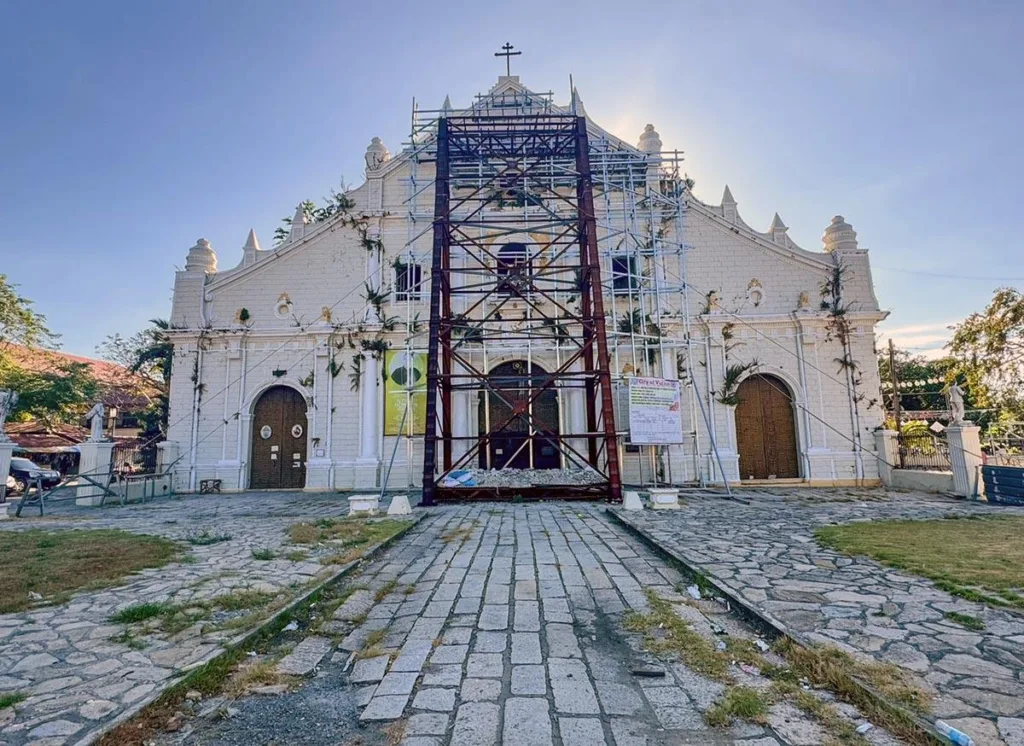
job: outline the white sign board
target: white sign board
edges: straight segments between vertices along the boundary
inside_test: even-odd
[[[652,378],[629,378],[629,409],[630,443],[639,445],[650,444],[676,444],[683,443],[680,382],[675,380]]]

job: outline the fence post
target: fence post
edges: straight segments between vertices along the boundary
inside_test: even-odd
[[[946,429],[955,493],[968,498],[977,498],[979,491],[978,477],[979,467],[982,463],[980,440],[980,428],[972,423],[965,422],[951,425]]]
[[[112,468],[112,454],[114,446],[114,441],[87,441],[77,445],[80,453],[80,461],[78,473],[82,475],[87,475],[99,483],[106,483]],[[101,504],[105,493],[102,489],[87,481],[81,480],[76,492],[76,505],[97,506]]]
[[[898,433],[893,430],[879,429],[874,431],[875,447],[877,456],[879,477],[884,486],[889,487],[893,485],[893,471],[897,464]]]

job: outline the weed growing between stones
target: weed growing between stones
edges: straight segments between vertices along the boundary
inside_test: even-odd
[[[716,650],[714,644],[703,637],[673,611],[672,604],[648,589],[646,595],[651,610],[646,614],[628,612],[623,622],[626,629],[644,634],[644,648],[657,655],[673,654],[694,670],[716,680],[728,683],[731,679],[728,669],[732,660],[721,651]]]
[[[223,692],[229,696],[235,698],[243,696],[251,692],[254,688],[268,686],[285,686],[290,687],[298,683],[299,679],[277,672],[277,655],[266,659],[242,663],[230,675],[223,688]]]
[[[714,727],[727,727],[735,719],[763,724],[766,720],[769,704],[765,696],[760,692],[749,687],[739,686],[733,686],[726,690],[725,695],[707,710],[704,715],[705,722]]]
[[[275,552],[269,548],[265,547],[259,548],[252,548],[251,553],[253,559],[259,561],[269,561],[274,560],[277,556]]]
[[[164,616],[176,610],[175,605],[164,602],[148,602],[130,605],[111,615],[109,621],[115,623],[129,624],[142,622],[152,618]]]
[[[186,534],[185,540],[190,544],[194,546],[206,546],[228,541],[232,540],[232,535],[225,533],[213,533],[207,528],[202,530]]]
[[[891,664],[874,662],[868,663],[856,661],[840,649],[829,647],[813,648],[803,647],[787,639],[780,639],[773,648],[788,661],[797,675],[809,681],[814,685],[832,692],[842,699],[856,706],[875,724],[883,727],[907,743],[916,744],[930,744],[934,741],[906,713],[906,709],[923,715],[930,710],[930,695],[912,682],[904,671]],[[866,683],[881,695],[881,699],[871,696],[862,686],[858,686],[858,681]]]
[[[832,693],[857,707],[867,718],[912,744],[931,743],[927,735],[904,710],[886,706],[855,683],[859,680],[869,685],[887,701],[918,713],[928,711],[929,696],[912,682],[902,670],[891,664],[858,662],[836,648],[804,648],[787,639],[778,640],[773,649],[789,666],[768,661],[751,640],[728,636],[716,641],[701,634],[675,612],[674,604],[648,590],[646,594],[650,609],[648,613],[629,612],[624,616],[625,629],[643,634],[643,648],[657,655],[676,657],[696,672],[727,685],[725,693],[703,714],[707,723],[716,727],[726,727],[736,719],[762,723],[769,707],[777,702],[789,701],[819,722],[837,743],[862,744],[868,743],[856,731],[852,723],[829,704],[803,688],[809,684]],[[736,665],[756,668],[760,674],[774,682],[765,693],[746,686],[737,686],[734,674]]]
[[[320,557],[321,564],[341,565],[356,561],[362,557],[367,549],[398,534],[409,526],[411,522],[386,519],[367,519],[344,518],[342,519],[321,519],[314,522],[300,522],[289,527],[288,534],[291,541],[297,544],[313,545],[327,549],[329,553]]]
[[[962,613],[956,612],[946,612],[943,617],[970,630],[977,631],[985,630],[985,625],[984,621],[977,617]]]
[[[376,592],[375,597],[375,603],[381,603],[389,595],[394,591],[398,584],[397,580],[393,579],[389,581]]]
[[[12,707],[26,699],[27,695],[22,692],[8,692],[6,693],[0,693],[0,710]]]

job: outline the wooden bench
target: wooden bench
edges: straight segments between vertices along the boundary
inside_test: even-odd
[[[200,479],[200,494],[220,493],[222,481],[221,479]]]

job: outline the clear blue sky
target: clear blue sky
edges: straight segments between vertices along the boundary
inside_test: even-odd
[[[875,266],[876,290],[896,339],[920,348],[941,344],[943,326],[983,307],[995,286],[1024,277],[1024,254],[1019,237],[1024,120],[1024,7],[1018,2],[642,2],[397,3],[393,2],[35,2],[7,0],[0,9],[0,268],[47,317],[68,351],[89,355],[109,332],[132,333],[153,316],[167,316],[174,269],[198,236],[211,240],[224,268],[235,265],[250,226],[269,248],[274,228],[302,197],[321,198],[343,176],[358,185],[368,139],[378,134],[395,152],[407,131],[412,97],[437,107],[447,93],[458,106],[493,84],[503,65],[491,55],[507,39],[524,51],[512,69],[533,90],[553,90],[565,102],[572,72],[591,118],[632,142],[647,122],[655,123],[667,147],[685,150],[698,197],[716,203],[728,182],[746,220],[763,231],[778,210],[798,244],[816,250],[829,219],[840,212],[854,225]]]

